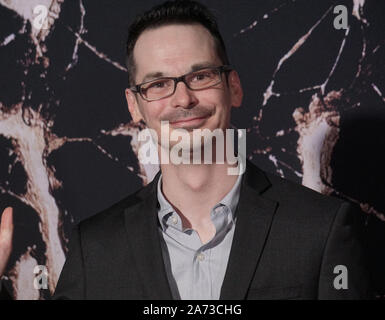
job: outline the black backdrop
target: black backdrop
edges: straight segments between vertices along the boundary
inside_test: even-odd
[[[85,0],[56,0],[26,1],[22,5],[12,1],[0,1],[0,210],[11,204],[15,209],[15,228],[14,248],[4,280],[17,299],[46,299],[50,297],[63,263],[71,227],[79,221],[109,206],[150,181],[154,174],[139,165],[135,138],[140,128],[132,123],[125,103],[124,90],[128,83],[124,64],[127,29],[134,16],[161,1]],[[308,0],[233,1],[207,0],[203,2],[216,13],[232,64],[240,74],[245,93],[243,106],[233,111],[232,124],[238,128],[247,128],[247,157],[263,169],[275,173],[324,193],[344,198],[361,205],[366,232],[372,274],[378,297],[385,295],[385,255],[382,248],[385,243],[385,159],[383,151],[385,144],[385,2],[381,0],[324,1]],[[33,19],[32,8],[39,3],[48,6],[50,21],[47,30],[36,31],[32,26]],[[47,266],[50,280],[48,290],[33,289],[33,267],[37,264]],[[347,8],[348,29],[335,29],[333,22],[337,15],[332,12],[336,5],[343,5]]]

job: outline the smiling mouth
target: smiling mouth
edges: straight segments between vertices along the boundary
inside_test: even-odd
[[[175,128],[181,128],[190,129],[197,128],[203,125],[206,120],[207,120],[208,116],[203,116],[201,117],[194,117],[190,118],[182,119],[172,122],[170,122],[170,125]]]
[[[174,124],[187,123],[191,122],[196,121],[202,120],[208,118],[206,116],[202,117],[196,117],[183,119],[172,122],[169,122],[174,125]]]

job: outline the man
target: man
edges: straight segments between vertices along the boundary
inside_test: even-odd
[[[56,289],[55,298],[62,299],[316,299],[350,299],[369,298],[371,294],[358,227],[359,214],[346,202],[319,194],[309,189],[264,172],[247,161],[245,174],[229,175],[227,170],[235,166],[226,159],[224,163],[160,163],[161,169],[151,183],[108,209],[80,223],[73,232],[69,246],[69,252]],[[239,107],[242,102],[243,92],[237,72],[230,69],[223,41],[213,16],[203,5],[190,1],[175,1],[162,4],[139,16],[130,27],[127,48],[130,88],[125,91],[130,114],[135,122],[142,121],[160,138],[164,121],[169,122],[170,134],[166,138],[169,147],[159,138],[157,145],[160,158],[164,149],[170,150],[177,142],[170,139],[172,133],[185,128],[192,135],[195,129],[229,129],[231,107]],[[11,227],[11,213],[8,208],[4,220],[7,235]],[[9,240],[0,244],[9,248]],[[193,152],[197,148],[194,144],[189,150]]]

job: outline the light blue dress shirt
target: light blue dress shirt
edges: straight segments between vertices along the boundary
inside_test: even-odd
[[[164,241],[162,244],[162,251],[167,275],[172,293],[174,299],[185,299],[219,300],[220,294],[226,270],[234,233],[236,222],[235,212],[239,199],[242,175],[239,175],[233,187],[227,195],[212,208],[210,215],[216,230],[215,236],[210,241],[205,244],[202,243],[197,232],[189,227],[182,230],[182,221],[180,217],[163,195],[161,188],[162,175],[159,179],[157,187],[157,194],[159,206],[158,214],[159,222],[159,231]]]

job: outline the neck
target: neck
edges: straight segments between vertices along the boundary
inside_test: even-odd
[[[165,164],[161,165],[162,177],[162,191],[165,197],[180,215],[185,225],[189,227],[196,225],[201,225],[210,221],[210,214],[212,207],[220,201],[233,187],[238,177],[237,175],[228,175],[228,168],[238,166],[236,165],[231,165],[226,162],[223,164],[181,164],[177,165],[171,164]]]

